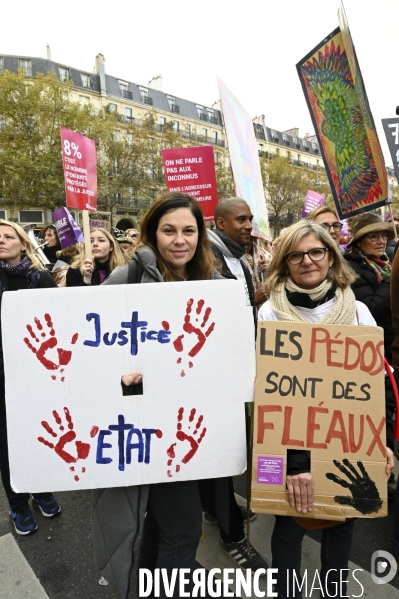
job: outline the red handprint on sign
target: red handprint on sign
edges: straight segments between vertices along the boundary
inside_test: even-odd
[[[58,358],[56,362],[46,356],[47,352],[55,348],[58,343],[53,326],[52,320],[50,315],[46,313],[44,316],[48,330],[46,332],[41,322],[37,317],[34,320],[37,329],[35,332],[29,323],[26,327],[32,340],[27,337],[24,338],[24,342],[28,347],[36,356],[39,361],[47,370],[54,371],[58,370],[62,374],[66,365],[70,362],[72,355],[72,351],[57,347],[57,352]],[[79,337],[77,332],[72,336],[71,343],[73,346]],[[52,380],[56,380],[56,375],[51,375]],[[61,375],[61,381],[63,382],[65,377]],[[32,344],[35,343],[36,347]]]
[[[178,411],[178,417],[176,437],[180,442],[188,442],[190,447],[188,450],[180,460],[182,464],[187,464],[194,456],[198,449],[199,445],[202,442],[207,430],[204,426],[201,431],[203,416],[199,416],[195,424],[193,424],[196,413],[196,408],[191,409],[186,427],[187,432],[183,432],[182,422],[184,413],[184,409],[182,406]],[[172,469],[173,463],[176,458],[176,452],[175,450],[177,443],[173,443],[167,450],[168,459],[167,464],[170,469],[167,470],[167,475],[172,478]],[[175,469],[176,473],[180,471],[180,464],[176,464]],[[199,436],[196,435],[200,432]]]
[[[79,459],[83,460],[88,457],[90,450],[90,444],[80,441],[76,441],[76,434],[74,430],[74,425],[68,408],[64,406],[64,412],[67,424],[64,424],[60,416],[56,410],[52,412],[55,422],[63,434],[61,436],[50,426],[48,422],[43,420],[41,424],[46,431],[54,438],[54,442],[49,441],[43,437],[38,437],[38,441],[42,443],[54,451],[62,460],[68,464],[76,463]],[[75,447],[72,446],[69,448],[75,455],[65,450],[65,446],[75,441]],[[92,438],[98,433],[98,427],[93,427],[90,433]],[[80,478],[75,474],[74,478],[77,482]],[[76,469],[72,466],[69,470],[73,471]],[[82,472],[85,473],[85,468],[82,468]],[[67,427],[67,432],[62,432],[66,430],[65,427]]]
[[[215,326],[215,322],[212,322],[205,331],[212,309],[210,307],[206,308],[203,314],[201,314],[205,302],[201,299],[199,300],[194,314],[195,322],[199,322],[202,317],[202,321],[199,326],[195,326],[191,321],[192,315],[193,299],[189,299],[187,303],[186,314],[184,319],[183,330],[188,334],[194,334],[196,338],[196,343],[188,352],[188,356],[192,358],[195,357],[205,344],[206,340],[213,331]],[[174,347],[177,352],[182,352],[184,348],[183,343],[184,333],[178,336],[173,343]],[[188,363],[189,368],[193,368],[193,364],[190,360]],[[185,376],[185,371],[181,370],[181,376]],[[181,363],[183,359],[179,358],[176,363]]]

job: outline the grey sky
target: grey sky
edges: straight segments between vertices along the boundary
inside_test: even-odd
[[[314,130],[294,65],[338,25],[338,0],[246,0],[241,3],[224,0],[201,0],[196,2],[184,0],[121,1],[112,3],[76,0],[55,3],[49,0],[21,1],[17,3],[7,2],[2,5],[0,53],[46,57],[46,44],[50,44],[53,61],[92,72],[96,53],[104,53],[106,60],[106,69],[109,74],[145,85],[154,76],[162,74],[164,82],[163,91],[209,106],[218,98],[216,75],[220,76],[252,116],[264,114],[268,125],[280,130],[299,127],[301,136]],[[392,164],[380,119],[395,116],[395,108],[399,103],[399,93],[397,29],[399,22],[399,0],[345,0],[345,8],[369,99],[387,164]]]

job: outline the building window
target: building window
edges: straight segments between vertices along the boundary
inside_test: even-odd
[[[2,57],[0,57],[0,74],[3,74],[4,72],[4,58]]]
[[[170,110],[174,111],[173,110],[173,106],[177,105],[176,104],[176,101],[174,97],[168,96],[167,97],[167,98]]]
[[[131,133],[127,133],[126,136],[126,143],[129,147],[133,145],[133,134]]]
[[[259,144],[258,148],[260,153],[263,153],[263,144]]]
[[[202,128],[202,134],[204,138],[207,138],[208,130],[206,128]]]
[[[110,113],[117,112],[117,105],[113,103],[109,103],[111,104],[108,104],[107,108],[108,110],[106,111]]]
[[[31,224],[41,224],[44,222],[43,213],[42,211],[28,210],[24,210],[26,211],[19,211],[19,221],[20,223]]]
[[[31,60],[27,59],[19,59],[19,68],[25,76],[32,76],[32,69]]]
[[[64,67],[59,67],[60,80],[63,82],[66,82],[70,77],[69,73],[69,69],[63,68]]]
[[[186,124],[186,128],[188,136],[191,137],[192,131],[192,129],[191,124]]]
[[[149,96],[149,92],[147,88],[140,87],[139,89],[142,99],[143,103],[150,105],[154,104],[153,103],[153,101],[152,97]]]
[[[161,116],[160,118],[159,116],[159,122],[161,126],[161,127],[165,127],[164,126],[166,123],[166,118]]]
[[[179,121],[174,121],[173,124],[173,130],[177,131],[178,133],[179,129]]]
[[[133,99],[133,95],[131,91],[129,91],[127,83],[121,81],[117,82],[119,83],[120,92],[123,98],[132,100]]]
[[[81,73],[82,84],[83,88],[87,89],[91,89],[91,82],[90,75],[85,74]]]
[[[4,210],[0,210],[0,218],[4,220],[7,220],[6,213],[6,211]]]
[[[215,163],[218,164],[220,160],[219,153],[217,152],[216,151],[214,155],[215,159]]]
[[[115,142],[119,142],[120,140],[120,132],[121,131],[117,130],[113,132],[113,137]]]
[[[132,109],[127,107],[125,107],[125,118],[128,122],[132,122],[133,120],[133,116]]]
[[[90,104],[90,98],[85,96],[79,95],[79,101],[81,105],[85,106]]]
[[[213,143],[216,144],[217,144],[218,140],[218,132],[214,131],[213,131],[212,135],[213,139]]]

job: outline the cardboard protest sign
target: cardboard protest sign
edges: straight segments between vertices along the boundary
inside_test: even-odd
[[[312,210],[322,205],[325,199],[324,195],[318,193],[312,190],[308,190],[305,200],[303,209],[302,210],[302,218],[306,217]]]
[[[382,122],[388,145],[393,163],[395,174],[399,182],[399,117],[392,118],[382,119]]]
[[[66,203],[69,208],[96,211],[97,207],[97,165],[95,141],[61,126],[61,134],[62,154],[66,193]]]
[[[169,191],[178,191],[189,194],[197,199],[200,205],[205,221],[213,220],[214,212],[218,199],[213,147],[211,146],[204,146],[200,147],[193,147],[161,150],[163,159],[166,183]]]
[[[2,329],[5,370],[9,452],[13,488],[19,492],[49,491],[121,486],[235,475],[246,468],[246,446],[244,402],[252,400],[255,373],[253,316],[251,309],[246,307],[243,285],[236,281],[202,281],[196,282],[153,284],[106,286],[92,288],[50,289],[4,294],[2,309]],[[120,377],[136,370],[143,374],[143,395],[124,396]]]
[[[265,513],[323,519],[342,520],[349,517],[381,517],[387,515],[387,495],[385,437],[384,349],[383,330],[377,327],[329,325],[263,321],[258,324],[257,351],[257,374],[255,392],[254,448],[252,474],[252,509]],[[304,515],[289,506],[286,488],[287,450],[302,450],[309,453],[315,493],[313,511]]]
[[[76,243],[84,241],[83,233],[71,215],[67,208],[63,207],[53,212],[53,218],[62,249],[70,246]]]
[[[111,212],[95,212],[93,213],[89,212],[89,224],[90,228],[101,228],[105,229],[109,231],[111,230]]]
[[[359,66],[344,11],[342,5],[339,14],[340,27],[336,29],[313,49],[296,65],[315,130],[338,213],[341,219],[384,206],[388,196],[388,185],[383,156]]]
[[[236,195],[244,199],[249,205],[254,216],[252,235],[265,238],[270,236],[266,203],[262,178],[260,168],[258,149],[251,117],[237,99],[218,77],[218,83],[223,113],[231,165],[235,185]]]

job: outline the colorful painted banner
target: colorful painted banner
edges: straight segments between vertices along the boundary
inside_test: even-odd
[[[28,290],[4,295],[2,333],[5,370],[8,437],[12,487],[19,492],[30,492],[98,488],[221,477],[240,474],[246,469],[246,442],[244,402],[252,401],[255,375],[254,332],[252,309],[246,307],[244,289],[240,281],[191,281],[183,284],[100,286],[95,288],[45,289],[32,293]],[[143,395],[126,395],[120,377],[137,370],[143,374]]]
[[[218,199],[213,146],[203,146],[201,147],[194,147],[162,150],[162,154],[164,165],[166,183],[169,191],[177,191],[189,194],[197,199],[203,212],[204,220],[208,221],[213,220],[214,212]]]
[[[218,77],[218,82],[226,132],[231,165],[234,179],[236,194],[248,203],[254,216],[252,234],[257,237],[266,238],[270,236],[266,203],[260,167],[257,143],[255,137],[252,119],[237,99]]]
[[[61,208],[53,212],[53,218],[62,249],[70,246],[78,242],[84,242],[84,238],[83,233],[66,207],[61,207]]]
[[[340,10],[339,17],[341,27],[336,29],[296,65],[316,133],[339,216],[343,218],[372,210],[387,203],[388,187],[383,156],[368,101],[361,73],[343,9]]]
[[[325,196],[316,192],[312,190],[308,190],[305,200],[303,209],[302,210],[302,216],[303,218],[307,216],[307,214],[324,203]]]
[[[66,203],[69,208],[84,210],[97,211],[97,165],[95,141],[89,138],[61,126],[61,134],[62,154],[66,193]]]

